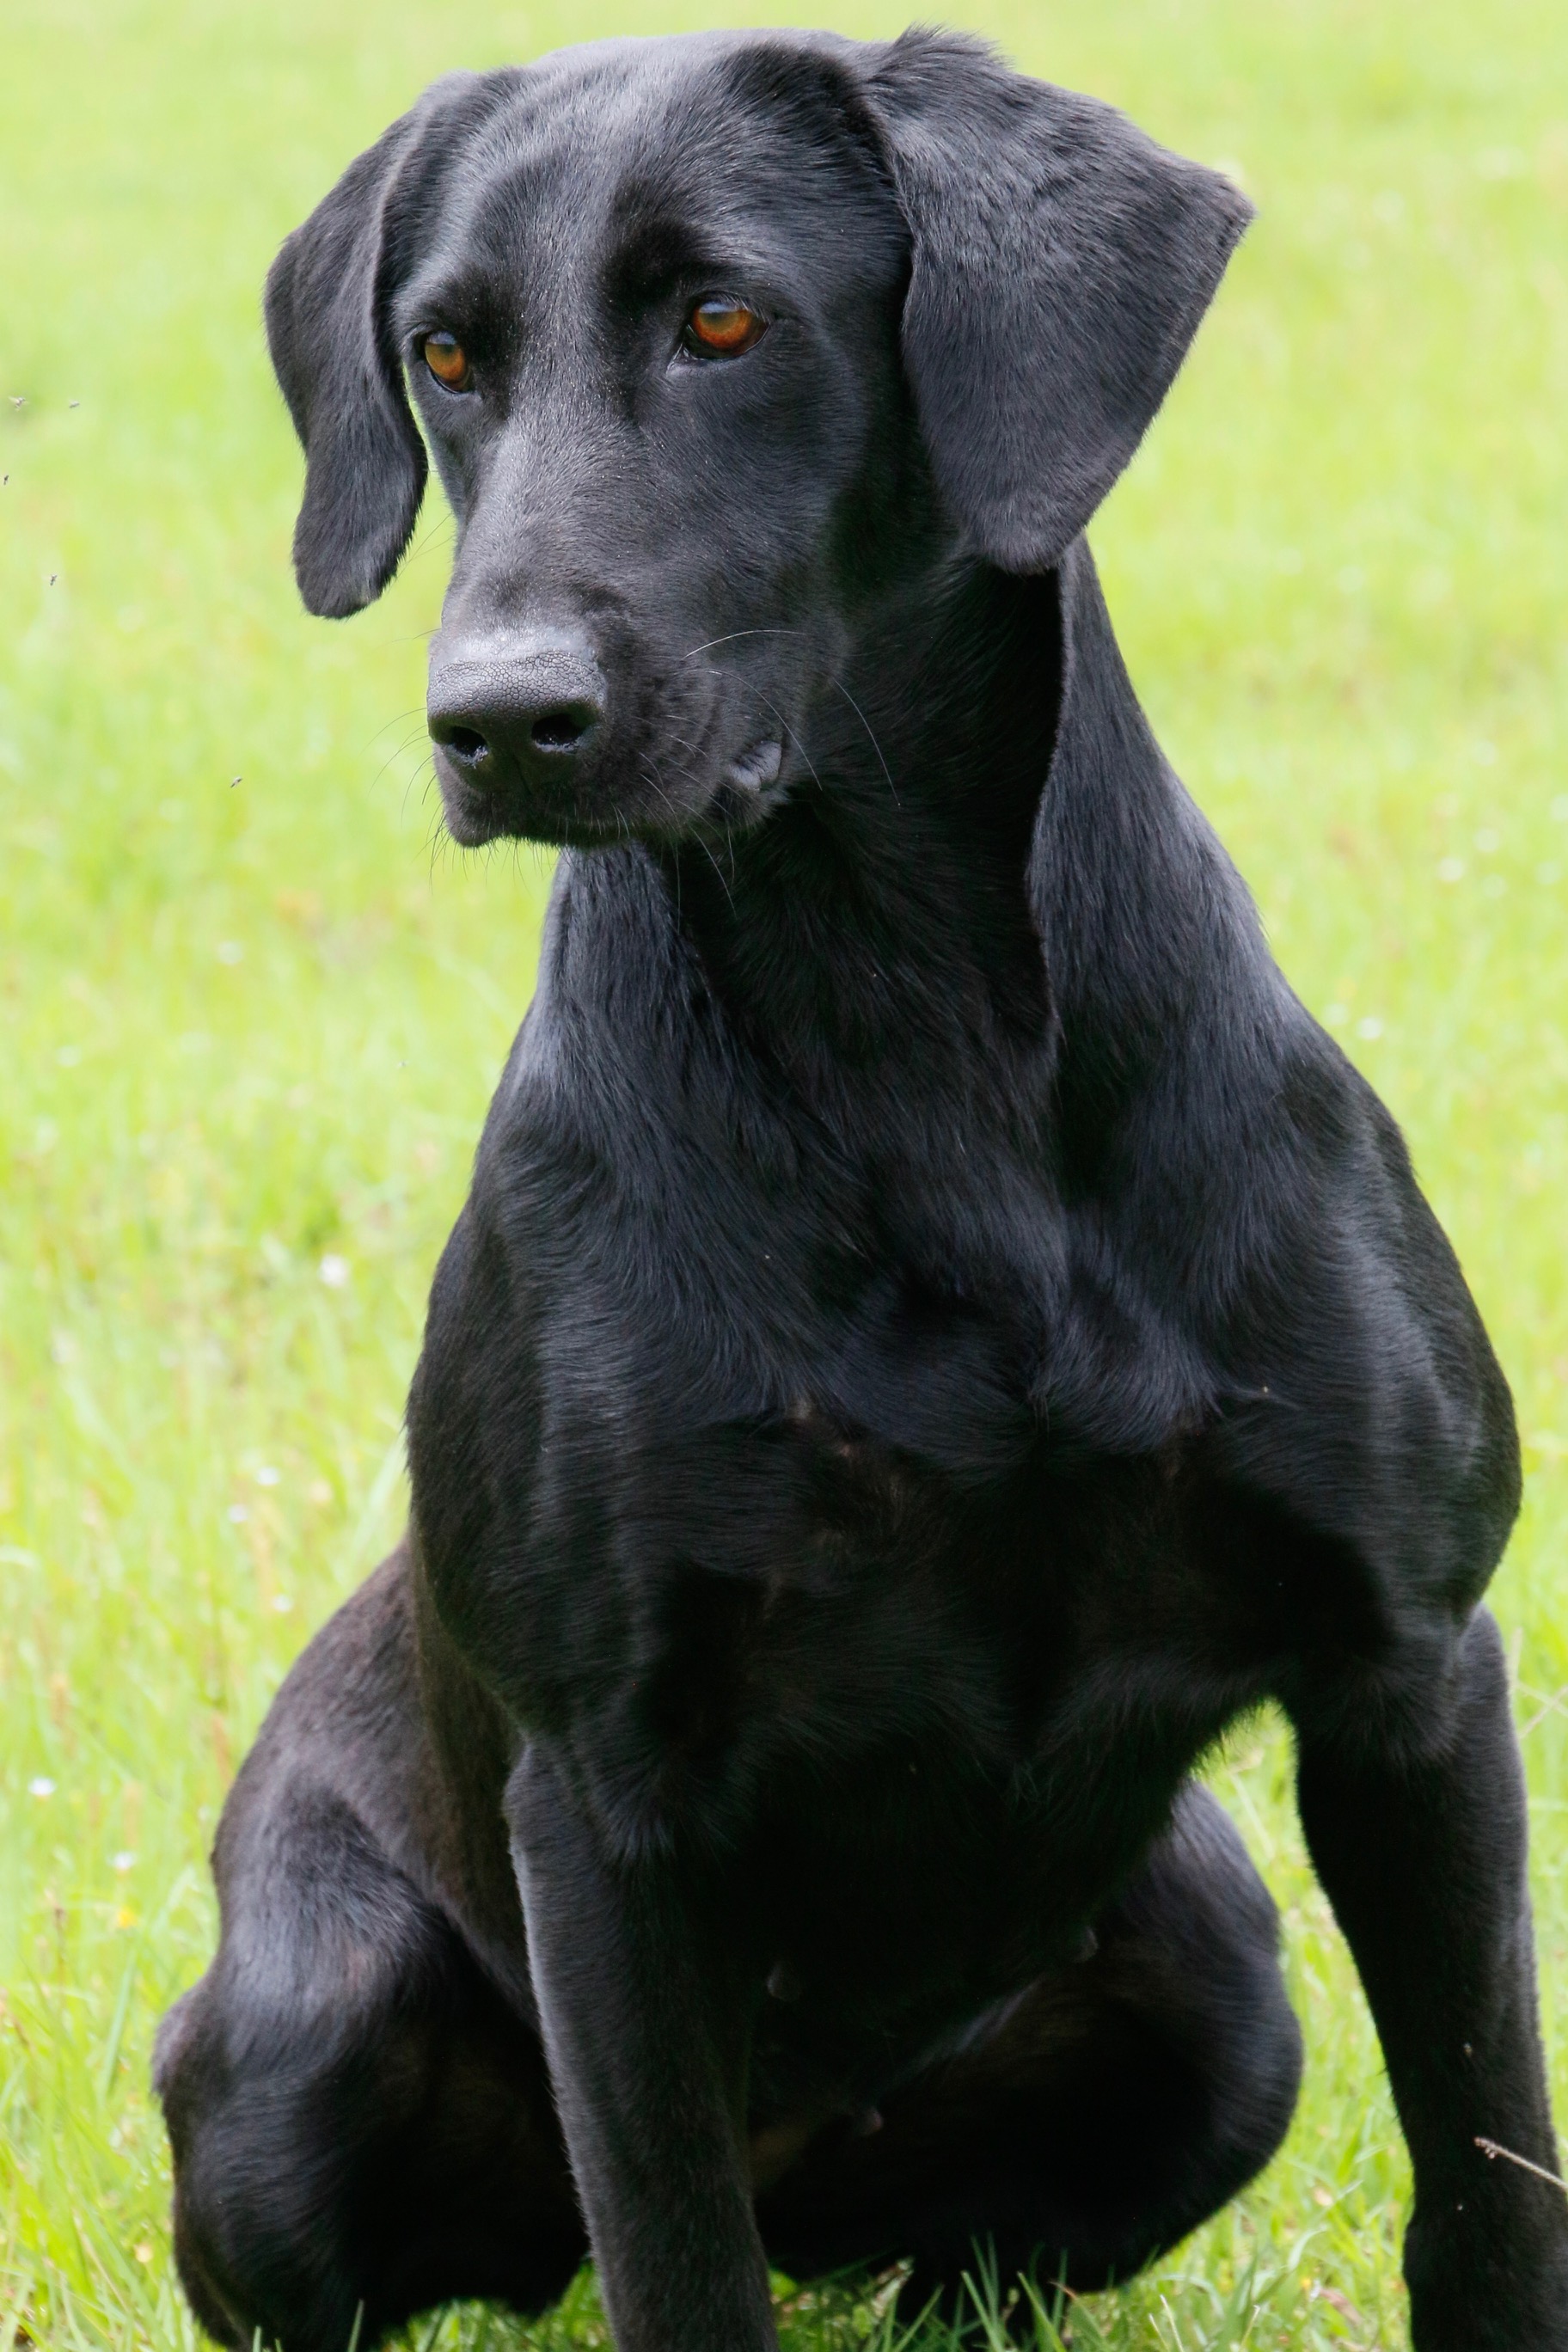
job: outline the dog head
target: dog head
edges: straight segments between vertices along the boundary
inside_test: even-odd
[[[508,834],[587,844],[756,823],[808,771],[812,703],[841,672],[869,612],[914,577],[977,561],[1020,572],[1051,569],[1125,466],[1174,375],[1250,210],[1225,179],[1162,151],[1110,108],[1019,76],[967,39],[914,32],[888,46],[774,33],[614,42],[561,53],[527,68],[444,79],[360,159],[281,251],[267,287],[268,340],[308,461],[295,565],[310,609],[342,616],[380,593],[411,538],[432,453],[458,523],[455,568],[431,656],[428,719],[449,828],[464,843]]]

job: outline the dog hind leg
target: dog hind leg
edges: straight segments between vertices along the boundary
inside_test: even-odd
[[[1173,1826],[1121,1901],[1098,1925],[1099,1947],[1089,1960],[1037,1980],[959,2053],[941,2059],[883,2101],[879,2130],[821,2142],[758,2203],[770,2259],[797,2278],[913,2257],[904,2307],[917,2310],[934,2293],[951,2308],[962,2299],[962,2279],[993,2251],[1002,2284],[1023,2270],[1083,2291],[1125,2280],[1226,2203],[1275,2153],[1289,2123],[1300,2078],[1300,2035],[1278,1967],[1276,1912],[1231,1822],[1205,1790],[1184,1790]]]
[[[256,2334],[287,2352],[344,2352],[355,2333],[362,2352],[412,2313],[452,2296],[490,2297],[531,2311],[556,2299],[585,2252],[536,2036],[508,2009],[449,1922],[384,1858],[351,1809],[333,1794],[295,1790],[275,1806],[226,1906],[224,1937],[215,1965],[164,2021],[154,2067],[175,2157],[174,2248],[182,2277],[199,2321],[220,2342],[248,2348]]]

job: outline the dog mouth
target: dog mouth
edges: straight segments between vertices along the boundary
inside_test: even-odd
[[[687,765],[658,761],[647,751],[615,763],[620,777],[580,775],[569,750],[561,761],[563,791],[532,789],[520,778],[489,778],[451,745],[437,745],[435,764],[447,833],[460,847],[478,847],[501,837],[532,839],[550,845],[592,848],[641,840],[664,845],[712,833],[726,837],[763,821],[787,792],[784,743],[778,731],[754,735],[706,782]]]

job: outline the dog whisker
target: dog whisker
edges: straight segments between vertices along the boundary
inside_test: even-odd
[[[815,783],[822,790],[821,781],[800,734],[766,697],[759,697],[763,708],[773,716],[783,731],[796,747]]]
[[[382,780],[419,740],[422,730],[417,730],[405,737],[386,756],[372,780],[371,788],[374,792]],[[427,751],[424,758],[430,759],[433,770],[433,759]],[[423,758],[418,765],[425,764]],[[415,773],[418,772],[417,765]]]
[[[422,705],[409,707],[390,716],[374,730],[366,742],[365,749],[371,748],[391,729],[417,718],[423,725],[424,711]]]
[[[742,629],[712,638],[690,648],[678,658],[683,662],[721,646],[755,636],[798,636],[806,633],[799,629],[782,626],[759,626]]]
[[[864,729],[880,764],[895,805],[901,808],[902,804],[878,739],[864,713],[842,680],[835,677],[831,682],[847,703]]]

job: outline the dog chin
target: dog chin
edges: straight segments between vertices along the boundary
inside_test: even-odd
[[[518,795],[478,787],[447,772],[438,757],[437,766],[447,832],[459,848],[477,848],[500,839],[534,841],[550,846],[591,846],[626,837],[626,827],[609,815],[602,824],[584,819],[574,810],[529,805]]]
[[[679,802],[666,791],[616,799],[603,805],[530,805],[521,796],[481,789],[456,773],[437,755],[437,769],[447,832],[458,845],[475,848],[504,836],[583,849],[624,845],[631,839],[668,845],[709,835],[731,838],[762,822],[788,792],[783,745],[772,737],[751,743],[725,763],[704,790],[686,776]]]
[[[443,811],[446,828],[453,842],[463,848],[479,847],[498,837],[507,830],[492,806],[487,804],[479,794],[449,788],[443,782],[442,791]]]

